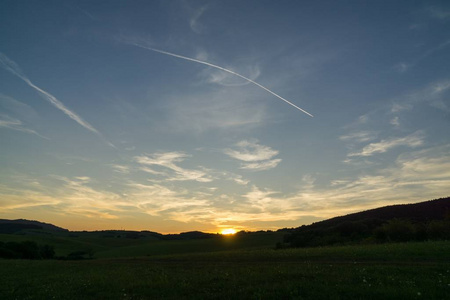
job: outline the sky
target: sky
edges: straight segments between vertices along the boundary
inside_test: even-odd
[[[190,231],[220,232],[225,229],[246,230],[267,230],[296,227],[332,217],[382,206],[425,201],[450,195],[450,5],[447,1],[166,1],[44,1],[4,0],[0,3],[0,218],[38,220],[73,230],[129,229],[174,233]]]

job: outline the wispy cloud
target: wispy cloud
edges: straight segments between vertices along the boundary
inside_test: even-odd
[[[0,105],[1,109],[15,116],[17,116],[21,119],[27,120],[27,121],[31,120],[35,120],[39,118],[39,117],[35,110],[30,106],[14,98],[0,93]]]
[[[8,212],[19,209],[23,210],[32,208],[45,207],[49,210],[57,209],[59,214],[74,215],[80,215],[84,217],[102,218],[113,219],[118,217],[114,214],[123,210],[119,206],[130,205],[120,197],[120,195],[114,193],[101,190],[88,186],[90,182],[90,178],[86,176],[80,176],[72,179],[60,176],[52,176],[53,179],[60,183],[56,187],[42,186],[37,182],[33,182],[33,189],[25,186],[19,189],[8,188],[0,185],[0,197],[5,200],[0,207],[1,212]]]
[[[64,113],[76,122],[88,130],[96,134],[104,139],[100,132],[74,112],[67,108],[64,104],[51,94],[32,83],[28,78],[22,71],[18,65],[4,54],[0,52],[0,66],[14,75],[18,77],[22,80],[29,86],[37,91],[42,97]],[[109,142],[107,142],[109,145],[115,147]]]
[[[400,125],[399,117],[397,116],[395,117],[390,120],[390,124],[394,126],[395,127],[399,127]]]
[[[446,40],[446,41],[440,43],[440,44],[429,49],[415,59],[409,62],[402,62],[398,63],[393,67],[396,71],[400,73],[404,73],[410,70],[423,60],[444,49],[450,46],[450,40]]]
[[[396,113],[407,110],[411,110],[415,106],[419,104],[425,103],[436,108],[448,113],[450,109],[444,100],[444,99],[450,90],[450,79],[441,79],[430,84],[421,89],[416,90],[396,98],[390,109],[391,113]]]
[[[350,123],[344,126],[343,128],[347,129],[351,129],[356,130],[357,127],[358,131],[360,127],[370,122],[371,120],[371,118],[370,113],[366,113],[366,114],[359,116],[357,119]]]
[[[10,116],[0,114],[0,128],[6,128],[10,129],[27,133],[36,135],[47,140],[50,139],[38,133],[34,130],[28,128],[24,126],[24,124],[20,120],[9,117]]]
[[[241,86],[246,85],[251,83],[249,81],[245,81],[241,79],[236,79],[236,77],[228,73],[223,72],[216,70],[206,69],[201,73],[208,79],[206,79],[209,83],[213,83],[218,84],[224,86]],[[245,71],[250,79],[255,80],[260,76],[261,72],[258,66],[247,67]],[[243,71],[240,72],[244,73]]]
[[[150,215],[164,215],[171,218],[171,214],[174,212],[188,212],[199,207],[207,207],[210,202],[205,199],[200,199],[190,196],[183,192],[173,190],[159,184],[144,184],[132,182],[128,184],[129,190],[127,194],[128,199],[141,210]],[[188,220],[179,220],[185,222]]]
[[[241,91],[238,90],[228,91],[190,95],[182,97],[182,99],[177,96],[168,100],[166,110],[168,115],[163,122],[154,124],[164,130],[200,134],[214,130],[248,130],[265,124],[268,118],[265,105],[256,99],[257,97],[248,92],[244,98]]]
[[[189,23],[191,30],[198,34],[201,34],[205,32],[206,28],[199,20],[202,16],[207,10],[208,9],[208,5],[205,5],[195,10],[189,20]]]
[[[171,56],[180,59],[208,66],[228,73],[238,77],[247,81],[253,84],[271,94],[280,100],[281,100],[300,111],[312,117],[313,115],[286,99],[274,92],[268,88],[251,79],[233,71],[229,69],[204,61],[181,55],[158,49],[151,47],[145,42],[141,40],[131,39],[122,38],[120,41],[124,43],[145,49],[165,55]]]
[[[112,164],[111,166],[115,172],[126,174],[130,173],[130,167],[128,166],[116,164]]]
[[[247,185],[250,181],[246,179],[241,175],[226,171],[217,171],[213,172],[215,177],[219,179],[229,180],[234,182],[240,185]]]
[[[429,11],[431,17],[441,20],[449,20],[450,18],[450,10],[446,10],[442,8],[436,6],[432,6],[428,8],[428,12]]]
[[[413,106],[407,103],[401,103],[403,104],[398,103],[394,103],[391,108],[390,111],[391,113],[395,113],[407,110],[411,110]]]
[[[173,181],[188,181],[209,182],[213,180],[213,178],[205,172],[201,170],[186,169],[176,165],[191,156],[183,152],[158,152],[160,153],[148,154],[134,157],[135,161],[142,165],[147,166],[156,166],[163,167],[172,171],[174,175],[166,173],[162,173],[170,177],[166,180]],[[150,169],[150,173],[156,174],[160,173]],[[141,169],[145,171],[147,170]]]
[[[45,207],[46,211],[54,209],[65,215],[75,215],[85,218],[104,220],[111,220],[139,213],[144,213],[173,222],[189,222],[198,228],[199,224],[207,224],[220,227],[226,225],[241,226],[248,229],[254,224],[268,228],[272,222],[277,222],[275,228],[282,222],[291,221],[301,225],[301,220],[317,220],[376,207],[398,203],[404,203],[405,199],[412,202],[448,195],[450,183],[450,145],[421,150],[400,155],[392,166],[369,173],[331,181],[330,186],[316,185],[314,177],[306,175],[302,179],[304,186],[293,194],[285,194],[274,190],[251,185],[248,190],[235,198],[229,195],[219,196],[220,201],[233,204],[221,206],[211,201],[211,194],[194,192],[170,188],[161,184],[140,183],[131,181],[125,184],[123,193],[112,193],[95,187],[89,176],[79,176],[75,178],[55,177],[60,183],[51,188],[42,186],[37,189],[24,188],[14,189],[0,184],[0,212],[11,214],[15,211],[35,210],[40,207]],[[161,159],[151,158],[165,164],[176,159],[182,159],[181,155],[169,154]],[[28,180],[35,187],[35,180]]]
[[[371,143],[363,148],[361,151],[353,153],[348,154],[348,156],[371,156],[377,153],[382,153],[386,152],[391,149],[401,146],[406,146],[412,148],[420,146],[424,144],[424,135],[423,131],[418,131],[414,133],[405,137],[399,138],[394,138],[383,140],[375,143]]]
[[[271,169],[276,167],[281,161],[281,159],[271,159],[275,156],[278,155],[278,151],[266,146],[258,144],[258,140],[244,140],[239,142],[235,145],[237,149],[232,149],[228,148],[223,150],[225,154],[233,158],[245,162],[241,164],[241,169],[251,170],[255,171],[259,171]]]
[[[374,132],[368,131],[358,131],[356,132],[352,132],[348,134],[340,136],[339,139],[343,141],[349,141],[354,142],[361,143],[365,142],[370,141],[376,138],[376,134]]]
[[[397,64],[394,67],[395,70],[400,73],[403,73],[407,71],[411,68],[412,65],[408,63],[402,62]]]
[[[270,159],[278,154],[279,152],[267,146],[262,145],[258,144],[258,140],[243,140],[236,144],[238,150],[229,149],[225,149],[224,153],[233,158],[244,161],[249,162],[257,161],[266,160]]]
[[[258,162],[248,163],[243,163],[241,167],[241,169],[247,170],[258,171],[268,170],[276,167],[282,160],[280,159],[274,159],[272,160],[262,161]]]

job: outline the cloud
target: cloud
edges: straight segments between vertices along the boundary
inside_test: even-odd
[[[239,79],[232,75],[232,74],[213,69],[205,69],[201,74],[206,77],[206,82],[211,83],[218,84],[224,86],[242,86],[250,84],[250,82],[245,80]],[[241,71],[241,73],[247,73],[250,75],[246,76],[252,80],[256,80],[260,76],[261,72],[258,66],[252,66],[246,68],[245,72]],[[228,68],[231,69],[231,67]]]
[[[217,171],[212,173],[217,177],[215,178],[233,181],[238,184],[241,185],[247,185],[250,181],[246,179],[244,179],[242,175],[241,175],[226,171]]]
[[[317,220],[382,206],[403,203],[406,199],[411,203],[448,195],[450,183],[450,144],[438,147],[425,149],[400,155],[392,166],[374,171],[370,174],[364,174],[332,180],[329,186],[315,184],[315,178],[309,175],[303,176],[302,180],[304,184],[300,189],[290,194],[283,194],[274,190],[251,185],[248,190],[237,196],[228,195],[218,196],[218,201],[211,201],[211,193],[194,192],[187,190],[170,188],[161,184],[142,183],[130,181],[124,184],[123,193],[113,193],[94,187],[91,178],[87,176],[79,176],[75,178],[55,177],[58,183],[52,186],[40,185],[32,178],[20,182],[27,182],[28,187],[14,189],[0,184],[0,212],[11,214],[15,211],[23,213],[29,210],[37,210],[40,206],[47,211],[56,211],[63,215],[75,215],[93,219],[106,220],[122,219],[137,213],[143,213],[166,220],[186,223],[191,222],[196,226],[203,224],[210,226],[239,226],[248,229],[257,223],[259,227],[275,222],[291,221],[301,225],[300,220]],[[162,157],[150,157],[149,159],[165,165],[173,162],[179,163],[187,157],[181,153],[170,153]]]
[[[369,123],[369,122],[371,119],[369,115],[371,113],[368,113],[360,116],[355,120],[349,124],[345,125],[344,128],[349,129],[358,128],[363,125]]]
[[[235,145],[238,149],[229,149],[229,148],[222,150],[225,154],[233,158],[245,162],[241,164],[241,169],[256,171],[268,170],[276,167],[281,161],[281,159],[271,159],[275,156],[278,155],[278,151],[266,146],[258,144],[258,140],[244,140],[239,142]]]
[[[313,189],[315,185],[316,178],[313,176],[309,174],[308,175],[304,175],[302,178],[302,182],[304,182],[303,189]]]
[[[214,130],[248,130],[263,125],[268,118],[265,105],[254,95],[250,92],[245,94],[239,89],[225,90],[189,95],[177,96],[167,100],[167,104],[165,122],[154,124],[164,130],[173,130],[179,132],[183,132],[200,134]]]
[[[242,206],[242,214],[229,214],[240,223],[245,223],[238,218],[246,212],[248,220],[256,218],[258,214],[264,216],[265,220],[282,220],[283,213],[287,219],[297,219],[307,215],[326,218],[381,206],[402,203],[407,199],[410,203],[441,197],[448,196],[450,183],[450,145],[446,145],[400,155],[395,162],[394,166],[378,170],[371,174],[360,175],[353,178],[345,178],[331,181],[330,186],[314,187],[314,178],[307,176],[303,178],[307,186],[292,195],[277,195],[277,192],[253,186],[251,191],[244,195],[247,200]]]
[[[242,185],[246,185],[251,181],[243,179],[242,176],[238,175],[236,176],[232,179],[232,180],[236,182],[238,184]]]
[[[51,176],[58,184],[51,186],[40,184],[39,180],[34,180],[29,184],[18,189],[8,188],[0,185],[0,197],[5,200],[0,206],[0,212],[10,212],[13,210],[37,209],[39,207],[46,207],[46,211],[56,211],[60,214],[69,215],[77,215],[90,218],[102,218],[113,219],[118,217],[114,214],[124,211],[119,207],[130,204],[122,199],[120,195],[114,193],[101,190],[88,186],[91,180],[86,176],[80,176],[73,179],[60,176]]]
[[[128,166],[116,164],[115,164],[111,165],[111,166],[115,172],[126,174],[130,173],[130,167]]]
[[[244,140],[237,143],[238,150],[229,149],[225,149],[224,153],[233,158],[244,161],[249,162],[257,161],[266,160],[270,159],[278,154],[279,152],[267,146],[260,145],[257,140]]]
[[[394,103],[391,108],[390,111],[391,113],[395,113],[407,110],[411,110],[413,107],[412,105],[405,103],[400,104],[398,103]]]
[[[436,19],[442,20],[446,20],[450,19],[450,10],[446,10],[442,8],[434,6],[432,6],[428,8],[428,9],[430,16]]]
[[[426,58],[439,51],[442,50],[450,45],[450,39],[441,43],[437,46],[433,48],[430,49],[423,54],[416,62],[416,63],[421,60]]]
[[[354,132],[344,135],[340,136],[339,139],[343,141],[348,141],[360,143],[366,142],[375,139],[376,135],[376,134],[370,131],[356,131],[358,132]]]
[[[138,208],[148,214],[153,215],[164,215],[167,217],[171,218],[172,212],[182,212],[189,211],[198,207],[207,207],[210,202],[205,199],[199,199],[189,195],[185,192],[175,191],[162,185],[156,184],[149,185],[132,182],[128,184],[129,190],[126,197]]]
[[[183,161],[191,156],[183,152],[175,152],[161,152],[152,154],[148,154],[134,157],[135,161],[142,165],[147,166],[157,166],[165,168],[171,170],[172,174],[167,173],[163,172],[154,171],[153,169],[141,169],[153,174],[165,175],[168,176],[167,180],[172,181],[191,181],[206,182],[210,182],[214,179],[210,175],[205,172],[201,170],[185,169],[175,164]]]
[[[262,211],[263,211],[267,208],[266,207],[271,205],[272,201],[271,197],[270,196],[277,193],[277,192],[268,189],[262,190],[255,186],[252,186],[252,187],[251,191],[242,196],[245,198],[247,198],[248,202],[251,206],[256,207]]]
[[[419,131],[402,138],[394,138],[385,140],[381,140],[380,142],[375,143],[371,143],[363,148],[360,152],[352,153],[348,154],[348,156],[371,156],[377,153],[383,153],[393,148],[401,146],[406,146],[412,148],[418,147],[423,145],[424,141],[424,135],[423,131]]]
[[[406,72],[407,71],[411,68],[412,65],[411,64],[402,62],[403,63],[399,63],[394,66],[394,68],[397,72],[402,73]]]
[[[10,116],[0,114],[0,128],[6,128],[18,131],[36,135],[47,140],[50,139],[38,133],[34,130],[27,128],[24,125],[20,120],[9,117]]]
[[[38,115],[34,109],[28,105],[9,96],[0,93],[0,106],[3,110],[8,112],[9,113],[19,117],[21,119],[29,120],[32,119],[39,119]]]
[[[397,113],[399,112],[413,109],[416,105],[423,104],[427,104],[440,110],[446,112],[450,112],[450,109],[444,101],[445,98],[450,90],[450,79],[441,79],[430,84],[419,90],[413,91],[395,99],[393,104],[391,106],[390,113]]]
[[[83,218],[110,219],[124,218],[135,213],[143,213],[155,216],[161,216],[169,220],[173,220],[172,213],[183,214],[200,207],[207,208],[211,202],[207,199],[190,195],[187,191],[176,191],[159,184],[146,184],[130,181],[121,186],[122,193],[114,193],[94,186],[90,177],[86,176],[80,176],[72,178],[61,176],[50,176],[54,181],[52,185],[41,184],[34,179],[27,180],[22,180],[20,188],[11,188],[0,184],[0,213],[6,213],[10,214],[16,211],[23,213],[30,209],[35,211],[40,208],[45,208],[46,214],[55,212],[60,215],[76,215]]]
[[[390,120],[390,124],[394,126],[395,127],[399,127],[400,125],[399,117],[397,116],[395,117]]]
[[[18,77],[22,80],[29,86],[36,90],[41,96],[43,98],[49,102],[68,116],[80,125],[104,139],[100,132],[74,112],[69,109],[59,100],[51,94],[32,83],[22,71],[18,65],[4,54],[0,52],[0,66],[14,75]],[[114,145],[109,142],[107,142],[110,146],[115,147]]]
[[[424,150],[402,154],[396,159],[395,166],[379,170],[375,174],[369,175],[363,175],[344,184],[336,190],[329,192],[335,194],[328,196],[343,198],[339,201],[350,204],[361,200],[361,204],[373,202],[376,207],[382,201],[389,203],[390,200],[402,201],[407,198],[409,201],[431,199],[438,197],[448,196],[450,183],[450,145],[440,146],[441,147],[429,148]]]
[[[193,62],[211,67],[228,73],[243,79],[264,90],[279,99],[300,111],[312,117],[313,115],[286,99],[279,95],[273,91],[257,82],[256,82],[251,79],[224,67],[204,61],[189,57],[150,47],[148,42],[142,41],[138,41],[137,39],[133,39],[121,38],[120,41],[124,43],[152,51],[158,53],[165,55],[171,56],[176,58],[191,62]]]
[[[400,73],[404,73],[408,71],[417,65],[418,63],[427,58],[435,53],[444,49],[450,45],[450,40],[446,40],[438,45],[426,51],[421,55],[415,59],[408,63],[402,62],[399,63],[393,66],[394,70],[395,70]]]
[[[196,10],[195,11],[192,16],[189,20],[189,23],[191,30],[198,34],[201,34],[205,32],[206,28],[206,27],[199,22],[199,20],[201,17],[206,11],[208,7],[208,5],[205,5]]]
[[[282,160],[280,159],[275,159],[271,160],[265,161],[250,163],[246,163],[242,164],[241,169],[247,170],[258,171],[268,170],[276,167]]]

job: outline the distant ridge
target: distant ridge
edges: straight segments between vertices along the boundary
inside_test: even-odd
[[[434,221],[438,221],[446,219],[450,219],[450,197],[449,197],[410,204],[401,204],[386,206],[332,218],[295,228],[290,229],[286,228],[278,230],[292,232],[310,230],[317,230],[326,231],[330,229],[336,228],[345,224],[363,222],[369,227],[372,225],[376,226],[394,219],[398,219],[407,220],[413,223],[420,223]],[[151,237],[159,239],[171,240],[172,239],[195,239],[210,238],[217,235],[198,231],[183,232],[178,234],[163,234],[146,230],[139,231],[119,230],[102,230],[100,231],[82,232],[87,233],[102,233],[106,235],[116,236],[122,234],[129,238]],[[14,220],[0,219],[0,233],[14,233],[23,230],[43,230],[64,233],[70,232],[75,233],[81,233],[76,231],[72,231],[47,223],[34,220],[18,219]]]
[[[344,222],[355,222],[370,219],[377,219],[383,221],[388,221],[394,219],[405,219],[414,222],[422,222],[434,220],[442,220],[450,216],[450,197],[446,197],[412,204],[401,204],[386,206],[332,218],[310,224],[311,227],[318,226],[332,226]]]
[[[18,219],[14,220],[0,219],[0,233],[12,233],[27,229],[44,230],[62,232],[68,232],[69,230],[56,226],[52,224],[41,222],[34,220]]]
[[[336,217],[295,228],[290,230],[289,234],[285,236],[284,242],[294,247],[306,247],[323,246],[339,244],[352,244],[365,242],[414,241],[421,241],[431,239],[450,239],[450,197],[442,198],[418,203],[410,204],[392,205]]]

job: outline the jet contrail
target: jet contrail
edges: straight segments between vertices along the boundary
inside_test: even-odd
[[[203,61],[188,57],[172,53],[154,48],[149,47],[145,46],[135,43],[131,42],[126,42],[129,44],[142,48],[163,54],[171,56],[190,61],[198,63],[212,67],[229,73],[239,77],[263,89],[281,100],[310,116],[313,117],[313,115],[282,97],[269,89],[258,83],[242,75],[228,69]]]
[[[0,52],[0,66],[7,70],[25,82],[29,86],[36,90],[41,96],[67,115],[72,119],[85,128],[101,137],[107,144],[115,148],[115,146],[109,142],[104,138],[100,132],[91,125],[69,109],[60,101],[55,97],[46,91],[40,88],[31,82],[28,78],[21,70],[19,66],[5,55]]]

